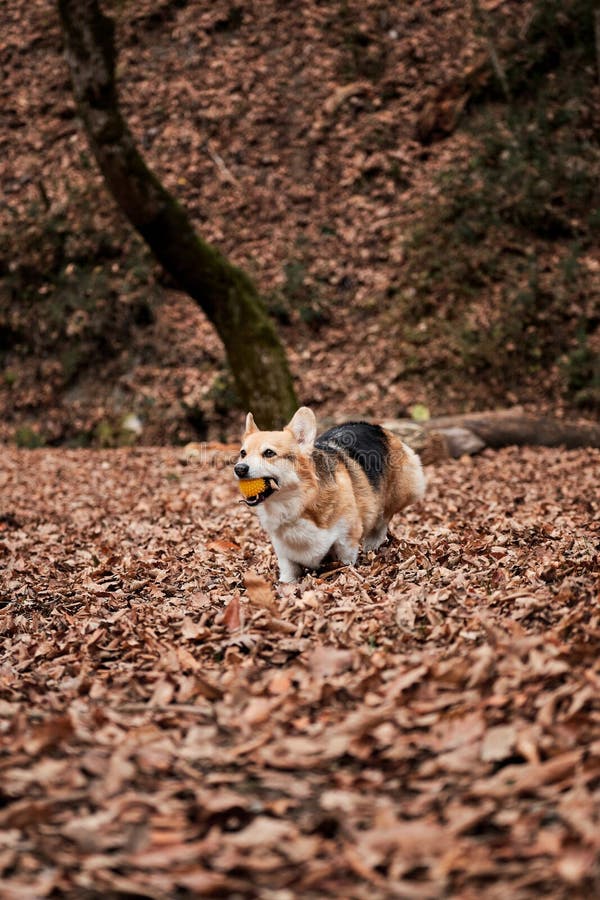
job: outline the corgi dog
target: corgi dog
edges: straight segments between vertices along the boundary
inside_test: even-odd
[[[425,490],[425,479],[419,457],[395,435],[379,426],[361,422],[351,422],[333,427],[317,437],[316,415],[307,407],[300,407],[283,431],[259,431],[250,412],[247,416],[241,450],[233,470],[246,504],[257,511],[260,522],[272,541],[278,559],[280,582],[296,581],[304,568],[316,568],[330,551],[344,564],[354,565],[361,545],[366,550],[376,549],[385,541],[390,518],[409,504],[422,498]]]

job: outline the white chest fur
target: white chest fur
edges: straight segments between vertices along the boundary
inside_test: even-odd
[[[316,568],[331,549],[338,559],[346,564],[354,564],[359,547],[348,542],[349,523],[342,517],[327,527],[319,527],[310,519],[302,516],[304,507],[302,494],[295,492],[287,496],[279,494],[268,500],[257,509],[260,522],[272,541],[279,563],[281,581],[287,582],[297,580],[302,567]]]
[[[280,576],[282,581],[291,581],[298,577],[298,566],[317,567],[332,548],[336,555],[345,562],[354,562],[356,555],[355,549],[346,548],[348,525],[344,519],[340,519],[327,528],[321,528],[309,519],[300,517],[301,509],[300,501],[292,498],[285,503],[280,502],[260,507],[258,512],[261,523],[271,538],[280,565]]]
[[[304,519],[299,519],[292,525],[283,525],[271,537],[278,557],[282,556],[296,563],[310,567],[317,566],[332,547],[346,530],[343,521],[329,528],[319,528],[311,521]]]
[[[261,523],[269,535],[279,558],[283,557],[305,566],[315,566],[320,562],[344,530],[343,523],[337,523],[331,528],[320,528],[307,518],[300,518],[301,508],[299,500],[292,498],[288,502],[262,506],[258,511]]]

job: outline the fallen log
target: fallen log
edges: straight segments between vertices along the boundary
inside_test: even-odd
[[[600,424],[575,422],[555,419],[549,417],[527,415],[518,408],[512,409],[438,417],[419,423],[404,419],[392,420],[382,423],[389,430],[399,435],[422,456],[424,462],[432,462],[445,457],[457,458],[465,454],[472,455],[486,448],[497,449],[510,445],[525,446],[562,447],[569,449],[585,447],[600,448]]]

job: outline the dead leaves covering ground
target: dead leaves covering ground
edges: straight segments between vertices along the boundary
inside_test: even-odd
[[[273,587],[274,557],[249,511],[238,504],[223,451],[214,450],[185,467],[174,451],[24,452],[3,450],[0,538],[3,600],[0,681],[0,893],[4,898],[97,897],[383,898],[593,896],[600,888],[600,735],[598,451],[508,450],[432,469],[428,499],[395,524],[395,539],[376,555],[362,556],[357,569],[328,570],[293,587]]]

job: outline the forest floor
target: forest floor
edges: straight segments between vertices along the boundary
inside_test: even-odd
[[[426,499],[393,522],[393,537],[379,552],[361,555],[356,566],[309,573],[296,585],[276,587],[274,553],[251,512],[239,503],[229,466],[232,448],[212,446],[193,461],[169,449],[69,450],[3,450],[0,519],[1,593],[0,728],[0,894],[5,898],[237,897],[242,898],[476,898],[593,897],[600,892],[600,666],[598,450],[509,449],[429,467]]]
[[[0,440],[0,895],[4,900],[222,897],[267,900],[590,897],[600,895],[600,561],[599,450],[507,449],[431,466],[426,499],[394,521],[391,541],[350,568],[330,566],[291,586],[277,585],[273,549],[237,496],[229,466],[243,418],[215,333],[201,313],[158,268],[109,198],[76,117],[55,5],[39,0],[8,0],[0,36]],[[511,108],[492,89],[475,97],[482,58],[489,74],[489,41],[466,5],[449,0],[232,3],[228,0],[104,2],[117,24],[118,78],[123,110],[148,163],[188,210],[200,233],[254,276],[283,337],[302,401],[321,418],[397,418],[419,403],[434,415],[518,404],[531,412],[591,416],[598,407],[600,345],[598,231],[600,91],[588,28],[586,57],[577,57],[577,29],[557,48],[544,44],[555,25],[565,34],[563,4],[496,0],[480,2],[514,86]],[[199,455],[150,446],[97,450],[130,442],[161,445],[208,439]],[[592,3],[580,0],[568,8],[589,15]],[[540,9],[551,17],[533,28]]]

